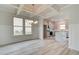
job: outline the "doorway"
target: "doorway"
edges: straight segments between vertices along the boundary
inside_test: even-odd
[[[44,27],[43,33],[44,39],[47,38],[47,25],[43,25],[43,29]]]

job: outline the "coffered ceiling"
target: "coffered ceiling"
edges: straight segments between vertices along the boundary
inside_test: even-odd
[[[22,16],[26,16],[30,18],[31,17],[35,17],[39,16],[45,19],[49,19],[47,18],[51,19],[54,18],[58,19],[56,18],[61,18],[61,15],[60,15],[63,9],[71,5],[65,4],[15,4],[17,5],[12,4],[10,5],[4,5],[6,6],[10,9],[12,9],[8,7],[10,7],[14,8],[18,11],[16,11],[16,15],[20,15],[21,13]]]
[[[34,14],[33,16],[39,15],[40,16],[43,18],[49,18],[53,17],[55,18],[56,16],[57,19],[56,14],[58,16],[62,10],[64,8],[71,5],[66,4],[24,4],[22,7],[21,11],[27,11]],[[19,5],[19,7],[20,7],[20,6]],[[54,17],[54,16],[55,16],[55,17]]]

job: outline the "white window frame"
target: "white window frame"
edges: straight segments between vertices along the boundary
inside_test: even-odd
[[[23,35],[23,19],[21,18],[14,17],[13,22],[13,26],[14,30],[13,28],[14,36],[20,35]],[[22,25],[15,25],[15,21],[14,23],[15,18],[17,20],[18,19],[22,19]],[[22,33],[20,34],[15,34],[15,28],[21,28],[22,29]]]
[[[32,20],[25,19],[25,35],[31,35],[32,34]],[[30,21],[30,23],[31,25],[26,25],[26,20]],[[28,30],[26,33],[26,28],[30,28],[30,32],[28,34]]]
[[[22,34],[18,34],[19,35],[31,35],[32,33],[32,25],[30,26],[25,26],[25,22],[26,24],[25,20],[30,20],[28,19],[22,19],[21,17],[22,21],[22,26],[14,25],[14,18],[13,21],[13,28],[18,27],[21,27],[22,29]],[[31,29],[31,33],[27,33],[26,30],[26,28],[31,28],[30,31]],[[17,34],[16,35],[14,31],[16,30],[14,29],[13,29],[14,35],[15,36],[17,36]],[[13,17],[16,18],[18,17]]]

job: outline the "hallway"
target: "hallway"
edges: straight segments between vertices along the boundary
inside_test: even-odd
[[[79,54],[79,52],[72,50],[69,49],[65,46],[67,45],[62,45],[62,44],[55,41],[56,40],[53,40],[49,39],[51,40],[45,39],[47,40],[34,40],[26,41],[14,44],[3,47],[0,47],[0,54],[3,55],[72,55]]]

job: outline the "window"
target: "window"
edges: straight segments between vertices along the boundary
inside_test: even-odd
[[[14,23],[13,22],[14,25],[14,35],[22,35],[23,33],[23,19],[14,17],[14,21],[13,19]]]
[[[61,25],[60,24],[60,29],[63,30],[65,30],[65,24]]]
[[[32,34],[32,25],[33,21],[31,20],[26,19],[25,22],[25,34],[27,34],[25,35]]]
[[[24,19],[14,17],[14,24],[13,22],[14,28],[14,35],[27,35],[32,34],[32,25],[33,21],[31,20],[26,19],[22,20]]]

